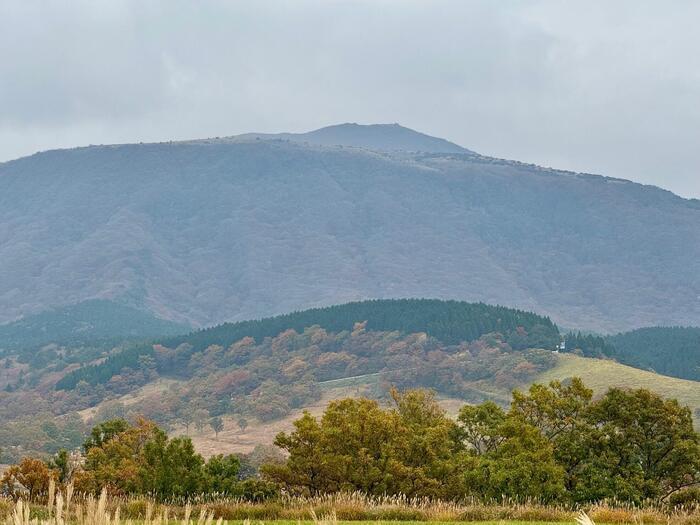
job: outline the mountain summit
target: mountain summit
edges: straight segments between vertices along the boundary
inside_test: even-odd
[[[616,179],[554,170],[472,154],[456,145],[395,125],[364,126],[343,124],[303,134],[255,135],[186,142],[100,146],[51,151],[0,164],[0,322],[8,322],[46,309],[93,299],[110,299],[173,321],[202,325],[254,318],[367,298],[425,297],[489,302],[544,313],[564,327],[609,331],[652,325],[696,325],[700,317],[700,203],[657,188]]]
[[[362,125],[355,123],[345,123],[318,129],[307,133],[255,134],[243,135],[249,137],[272,139],[280,139],[326,146],[340,146],[355,147],[381,151],[397,151],[439,153],[472,153],[471,151],[447,140],[430,136],[396,124],[382,124]]]

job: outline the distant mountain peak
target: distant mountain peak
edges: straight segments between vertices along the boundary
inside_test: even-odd
[[[447,140],[428,135],[403,126],[397,123],[385,124],[372,124],[343,123],[325,127],[305,133],[257,134],[242,135],[246,138],[283,139],[295,142],[303,142],[326,146],[334,146],[355,147],[381,151],[417,151],[429,153],[474,153],[469,150]]]
[[[366,125],[355,123],[344,123],[321,128],[304,134],[300,134],[298,138],[325,145],[337,145],[366,148],[370,149],[396,151],[396,150],[429,152],[438,153],[469,153],[470,151],[458,145],[444,139],[431,136],[400,125],[396,123],[388,124],[372,124]]]

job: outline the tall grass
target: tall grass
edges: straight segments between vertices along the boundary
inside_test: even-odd
[[[241,520],[248,524],[274,520],[310,521],[317,525],[337,525],[338,521],[492,521],[543,521],[572,523],[576,520],[581,525],[593,525],[593,521],[598,523],[619,524],[700,525],[700,508],[637,507],[609,504],[601,504],[581,509],[572,507],[545,505],[533,502],[506,501],[486,503],[476,500],[453,502],[398,496],[371,497],[361,493],[345,493],[307,498],[299,497],[285,497],[262,503],[252,503],[233,498],[200,497],[185,501],[158,502],[154,499],[109,497],[104,490],[99,497],[74,495],[71,484],[61,493],[52,483],[46,496],[39,502],[0,500],[0,525],[131,525],[135,524],[156,525],[176,524],[191,525],[220,525],[225,520]]]
[[[83,503],[71,505],[73,497],[73,486],[69,484],[64,493],[56,491],[56,487],[52,480],[49,486],[46,506],[38,509],[33,509],[29,502],[21,500],[16,502],[10,516],[4,519],[4,525],[134,525],[133,519],[129,518],[123,519],[120,515],[121,507],[118,505],[111,511],[106,490],[103,490],[99,498],[89,496],[84,499]],[[192,506],[187,504],[184,508],[184,517],[179,521],[170,520],[169,508],[165,508],[159,512],[154,512],[155,507],[153,503],[149,503],[146,508],[145,515],[138,523],[145,525],[170,525],[178,523],[182,525],[214,525],[214,516],[212,512],[203,508],[199,512],[197,518],[193,518]],[[222,525],[224,519],[219,517],[215,525]]]

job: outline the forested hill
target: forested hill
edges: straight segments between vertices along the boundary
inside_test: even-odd
[[[612,359],[636,368],[652,371],[661,374],[691,380],[700,380],[700,328],[686,327],[648,327],[614,335],[604,336],[576,333],[570,333],[565,336],[566,350],[588,357]]]
[[[182,361],[212,346],[228,347],[246,338],[252,338],[260,345],[267,338],[275,337],[289,330],[301,333],[307,328],[317,326],[332,333],[351,332],[357,323],[362,323],[365,330],[376,332],[399,332],[409,334],[424,332],[441,343],[447,345],[473,341],[484,335],[496,332],[501,333],[505,344],[515,350],[534,348],[552,349],[560,342],[558,328],[550,319],[533,313],[497,306],[475,303],[421,299],[402,299],[398,300],[371,300],[297,312],[265,319],[225,324],[186,335],[160,339],[157,345],[173,349],[178,348],[178,359]],[[71,372],[61,379],[56,385],[58,389],[73,389],[81,380],[93,385],[106,383],[125,368],[138,369],[141,357],[155,355],[152,345],[137,345],[111,356],[98,365],[84,367]],[[179,371],[162,369],[163,373],[179,373]]]
[[[456,344],[475,340],[488,333],[501,332],[513,349],[536,348],[552,349],[559,341],[558,327],[548,318],[526,311],[480,303],[426,299],[389,299],[354,302],[323,308],[316,308],[263,319],[224,324],[211,328],[163,340],[164,346],[175,347],[184,343],[191,345],[195,351],[200,351],[213,344],[228,346],[245,337],[252,337],[260,342],[264,337],[273,337],[290,328],[300,333],[306,328],[316,325],[333,332],[352,330],[355,323],[366,322],[365,329],[375,331],[399,331],[405,333],[415,333],[424,332],[446,344]]]
[[[482,156],[448,142],[393,125],[372,126],[346,125],[288,137],[249,136],[171,143],[98,146],[46,152],[0,164],[0,324],[58,306],[94,298],[112,299],[150,311],[159,317],[196,326],[266,317],[286,312],[371,298],[426,297],[501,304],[547,315],[561,326],[608,333],[656,325],[693,325],[700,317],[700,202],[681,198],[661,189],[612,178],[566,172]]]
[[[614,357],[621,362],[635,367],[654,371],[661,374],[700,381],[700,328],[694,327],[649,327],[607,337],[606,341],[614,347]]]

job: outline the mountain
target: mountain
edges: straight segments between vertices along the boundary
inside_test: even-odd
[[[694,325],[700,317],[700,203],[660,189],[612,178],[559,171],[483,156],[398,126],[342,125],[300,135],[235,137],[170,143],[99,146],[44,152],[0,165],[0,322],[10,322],[48,308],[95,299],[108,299],[151,312],[159,318],[201,326],[260,317],[367,298],[424,297],[480,301],[536,311],[565,327],[614,332],[650,325]]]
[[[156,318],[147,312],[105,300],[90,300],[80,303],[57,308],[25,317],[24,319],[0,326],[0,350],[31,350],[52,343],[70,345],[135,338],[144,338],[158,336],[182,334],[188,332],[188,327]]]

